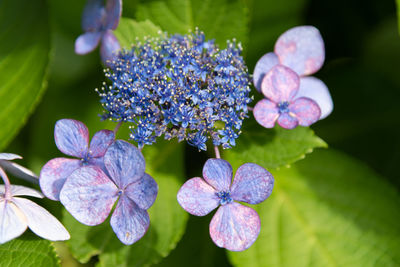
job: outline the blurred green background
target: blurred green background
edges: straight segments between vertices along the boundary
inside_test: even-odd
[[[398,190],[400,186],[400,177],[398,169],[400,161],[400,39],[397,24],[395,1],[366,0],[361,2],[354,0],[246,0],[241,3],[247,7],[248,21],[248,37],[243,41],[245,58],[251,72],[259,58],[265,53],[273,50],[273,45],[281,33],[296,25],[313,25],[319,29],[325,41],[326,53],[326,61],[324,66],[315,76],[323,80],[330,90],[335,106],[333,113],[327,118],[312,126],[313,130],[332,148],[342,151],[364,162],[390,184]],[[61,118],[73,118],[86,122],[92,134],[97,130],[114,127],[113,123],[100,121],[98,116],[102,111],[94,88],[101,87],[104,79],[102,67],[97,50],[89,55],[79,56],[74,54],[74,40],[82,33],[80,23],[82,11],[85,1],[70,1],[52,0],[42,6],[49,14],[51,57],[50,66],[48,70],[48,86],[41,100],[25,125],[5,150],[11,152],[23,155],[25,159],[23,163],[38,173],[45,162],[61,155],[57,150],[53,138],[54,123]],[[202,218],[190,216],[185,234],[171,254],[159,263],[158,266],[231,266],[225,251],[214,246],[208,235],[208,225],[212,215]],[[198,176],[208,155],[185,146],[185,177]],[[125,0],[123,15],[132,18],[138,18],[136,10],[140,4],[154,1],[134,1]],[[57,248],[61,255],[63,266],[79,266],[78,262],[71,257],[65,245],[58,244]],[[51,210],[53,214],[61,216],[61,207],[53,202],[44,200],[41,203]],[[99,259],[95,257],[85,265],[92,266]],[[127,138],[126,129],[121,132],[121,138]],[[260,257],[269,257],[261,253]]]

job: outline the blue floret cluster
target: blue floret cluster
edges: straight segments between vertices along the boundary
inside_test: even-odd
[[[165,35],[159,38],[149,39],[144,42],[133,45],[131,50],[125,50],[119,53],[117,60],[108,63],[109,68],[105,70],[106,76],[112,83],[98,90],[105,113],[103,117],[114,121],[131,122],[131,131],[130,138],[137,142],[139,147],[152,144],[156,141],[156,137],[162,136],[166,139],[176,138],[180,141],[185,140],[191,145],[196,147],[200,150],[207,150],[206,143],[210,138],[214,145],[229,148],[235,145],[235,140],[239,135],[243,120],[247,115],[247,105],[252,101],[249,96],[250,88],[250,81],[247,68],[241,55],[242,47],[234,41],[227,43],[227,48],[222,50],[212,41],[206,41],[203,32],[196,31],[185,36],[177,35]]]

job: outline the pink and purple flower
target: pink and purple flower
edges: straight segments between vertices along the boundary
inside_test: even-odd
[[[147,211],[153,204],[157,196],[158,190],[158,186],[154,179],[149,175],[145,173],[145,161],[140,151],[134,145],[122,140],[116,140],[108,149],[104,156],[105,172],[98,166],[89,166],[80,168],[72,173],[64,184],[60,194],[60,201],[71,214],[80,222],[87,225],[97,225],[103,222],[109,215],[116,202],[116,206],[111,217],[110,223],[113,230],[122,243],[129,245],[139,240],[147,231],[150,221]]]
[[[213,217],[210,224],[210,236],[216,245],[233,251],[241,251],[247,249],[254,243],[258,236],[260,231],[260,220],[257,211],[234,201],[245,202],[251,204],[257,204],[262,202],[269,197],[272,192],[274,181],[273,176],[266,170],[258,165],[251,163],[246,163],[239,167],[232,183],[232,167],[228,162],[222,159],[208,159],[203,168],[203,178],[197,177],[188,180],[180,189],[177,196],[178,201],[182,208],[191,214],[198,216],[202,216],[206,215],[219,206],[218,210]]]
[[[257,90],[261,91],[265,94],[262,88],[263,81],[274,66],[282,65],[290,69],[300,77],[299,84],[296,94],[292,95],[292,100],[305,97],[312,100],[317,103],[321,111],[319,119],[327,117],[333,111],[333,102],[327,87],[322,81],[309,75],[313,74],[321,68],[325,59],[325,52],[323,40],[318,30],[312,26],[299,26],[288,30],[279,37],[275,45],[274,52],[270,52],[266,54],[258,61],[254,70],[253,79],[254,84]],[[269,106],[263,103],[264,110],[268,112]],[[265,117],[273,116],[266,113]]]
[[[259,101],[253,109],[254,116],[258,123],[267,128],[273,128],[276,122],[282,127],[288,129],[293,129],[299,125],[304,126],[308,126],[315,122],[320,118],[321,112],[319,105],[311,99],[306,97],[302,97],[296,98],[299,88],[300,80],[298,75],[289,68],[282,65],[276,65],[270,70],[264,78],[261,86],[262,92],[266,98]]]
[[[53,200],[59,200],[59,194],[66,180],[71,174],[75,170],[84,166],[93,165],[98,166],[104,169],[103,157],[107,149],[114,141],[115,137],[113,131],[107,130],[102,130],[96,133],[89,144],[89,132],[87,127],[82,122],[71,119],[63,119],[56,122],[54,133],[56,145],[60,151],[67,155],[75,157],[78,159],[64,158],[56,158],[51,160],[45,164],[41,171],[39,179],[39,183],[42,191],[45,196]]]

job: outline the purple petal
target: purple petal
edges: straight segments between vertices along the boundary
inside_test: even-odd
[[[309,98],[315,101],[321,109],[321,113],[320,120],[325,118],[332,112],[333,108],[333,102],[331,96],[327,87],[321,80],[314,77],[302,77],[300,80],[300,87],[298,92],[295,98],[305,97]]]
[[[118,26],[122,11],[122,0],[108,0],[106,6],[106,23],[105,28],[115,30]]]
[[[261,91],[261,83],[265,74],[269,72],[271,68],[278,64],[279,64],[279,60],[276,54],[272,52],[270,52],[261,57],[256,64],[253,74],[253,82],[256,88],[260,93]]]
[[[70,236],[68,232],[60,222],[52,215],[46,210],[35,203],[27,199],[19,198],[13,198],[13,201],[17,206],[24,214],[27,220],[28,225],[31,230],[37,235],[43,238],[53,241],[57,241],[66,240],[70,238]]]
[[[75,159],[61,158],[55,158],[46,163],[43,167],[40,173],[39,182],[40,187],[44,195],[50,199],[58,201],[60,192],[64,184],[66,179],[71,175],[71,173],[80,167],[80,160]]]
[[[106,152],[107,148],[114,142],[115,136],[113,131],[107,130],[101,130],[96,133],[93,137],[90,143],[89,150],[91,156],[94,157],[103,157]]]
[[[7,160],[22,159],[22,157],[18,155],[11,153],[0,153],[0,160]]]
[[[256,164],[252,163],[246,163],[239,167],[236,173],[232,184],[231,191],[231,196],[234,200],[246,202],[250,204],[257,204],[262,202],[269,197],[272,192],[274,181],[272,174],[262,167]]]
[[[108,149],[104,157],[104,163],[108,172],[110,176],[119,188],[123,189],[129,184],[137,181],[143,177],[145,169],[145,161],[143,156],[141,152],[133,145],[125,141],[121,140],[116,140]]]
[[[88,165],[97,166],[101,168],[104,173],[108,175],[108,172],[104,164],[104,157],[98,157],[96,158],[90,158],[88,162]]]
[[[85,158],[88,148],[89,138],[89,133],[87,127],[81,122],[76,120],[68,119],[63,119],[56,122],[54,134],[55,140],[57,146],[60,151],[67,155],[74,156],[80,158]]]
[[[149,175],[145,173],[142,178],[134,183],[128,185],[125,190],[125,194],[139,206],[139,208],[147,210],[152,206],[157,196],[158,190],[158,186],[155,180]]]
[[[103,34],[102,41],[100,48],[100,52],[102,60],[105,64],[108,61],[112,61],[116,59],[116,54],[120,49],[121,48],[117,38],[115,36],[110,29]]]
[[[262,81],[261,89],[264,95],[275,103],[279,103],[283,101],[290,101],[297,93],[299,87],[300,81],[299,76],[295,72],[288,68],[282,65],[276,65],[267,73]]]
[[[193,215],[199,216],[203,216],[208,214],[218,206],[220,202],[218,197],[217,197],[215,189],[208,184],[201,178],[196,177],[189,180],[184,183],[180,189],[177,195],[177,199],[182,208],[188,212]]]
[[[71,214],[73,216],[82,223],[88,225],[96,225],[102,223],[108,216],[114,204],[118,197],[118,189],[115,185],[98,166],[88,166],[80,168],[72,173],[64,184],[60,194],[60,201]]]
[[[95,49],[98,45],[102,36],[102,32],[86,32],[78,37],[75,42],[75,53],[78,54],[83,55],[89,53]]]
[[[25,216],[19,208],[11,202],[1,199],[0,202],[0,244],[7,242],[21,235],[27,228],[27,221]]]
[[[82,19],[82,27],[85,32],[92,31],[100,31],[103,27],[105,22],[106,16],[106,9],[104,5],[104,0],[88,0],[83,12]]]
[[[312,124],[320,119],[321,111],[317,103],[312,100],[308,98],[303,97],[295,100],[289,107],[290,111],[295,114],[299,122],[299,125],[304,126],[308,126]]]
[[[9,161],[5,160],[0,160],[0,167],[1,167],[6,171],[16,177],[18,177],[34,183],[38,183],[38,179],[37,175],[30,170],[14,162]]]
[[[110,221],[111,226],[119,239],[123,244],[130,245],[134,243],[144,236],[148,229],[150,221],[147,211],[139,208],[133,201],[123,194],[120,198],[113,214]]]
[[[232,168],[230,164],[226,161],[222,159],[208,159],[205,164],[203,168],[203,176],[206,182],[212,186],[218,191],[227,191],[229,190],[232,178]]]
[[[278,56],[281,64],[289,67],[294,70],[297,74],[301,76],[313,74],[320,69],[324,62],[325,56],[324,42],[318,30],[312,26],[299,26],[288,30],[280,36],[275,45],[275,52]]]
[[[275,103],[267,99],[261,99],[255,106],[253,112],[255,118],[257,122],[261,125],[266,128],[273,128],[278,117],[279,117],[279,113],[278,108],[277,108]]]
[[[254,243],[258,236],[260,231],[260,220],[257,212],[253,209],[234,202],[220,207],[212,219],[210,225],[210,235],[213,241],[217,246],[225,248],[232,251],[242,251],[250,247]]]
[[[280,126],[286,129],[292,129],[297,127],[299,123],[297,118],[293,116],[289,115],[289,113],[282,113],[279,117],[277,121]]]

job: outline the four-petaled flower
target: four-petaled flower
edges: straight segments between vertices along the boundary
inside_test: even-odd
[[[120,49],[120,44],[112,31],[117,28],[122,9],[122,0],[106,0],[106,6],[104,6],[104,0],[88,0],[83,13],[82,20],[82,28],[86,32],[78,37],[75,43],[75,52],[78,54],[86,54],[94,50],[98,45],[101,40],[100,52],[102,60],[105,64],[108,60],[112,60],[115,58],[114,53]]]
[[[260,220],[256,211],[249,207],[240,204],[234,201],[240,201],[252,204],[256,204],[260,203],[270,196],[273,188],[274,180],[271,174],[263,168],[253,163],[246,163],[239,167],[231,185],[232,175],[232,167],[227,161],[220,159],[208,159],[203,168],[203,175],[204,179],[197,177],[188,180],[181,188],[178,193],[177,198],[180,205],[188,212],[197,216],[202,216],[206,215],[219,206],[220,206],[210,223],[210,234],[212,239],[216,245],[234,251],[241,251],[250,247],[257,238],[260,231]]]
[[[66,180],[72,172],[81,167],[91,165],[99,166],[104,169],[103,161],[103,157],[108,147],[114,142],[115,136],[113,131],[107,130],[101,130],[94,135],[89,146],[89,132],[87,128],[82,122],[70,119],[64,119],[57,121],[54,132],[55,142],[59,150],[65,154],[71,156],[76,157],[79,159],[63,158],[56,158],[51,160],[45,164],[41,171],[39,181],[42,192],[47,197],[53,200],[59,200],[59,194]]]
[[[151,176],[145,173],[145,161],[140,151],[130,143],[122,140],[116,140],[108,149],[104,156],[105,173],[99,166],[89,166],[80,168],[72,173],[65,183],[60,194],[60,201],[65,207],[77,220],[86,225],[97,225],[103,222],[108,216],[116,201],[117,204],[111,218],[110,223],[113,230],[122,243],[129,245],[140,239],[146,232],[150,222],[148,214],[146,210],[151,207],[156,198],[158,190],[158,185]]]
[[[29,227],[34,233],[43,238],[48,239],[53,241],[66,240],[70,238],[68,231],[64,227],[57,219],[46,210],[30,200],[19,197],[24,195],[34,197],[41,198],[45,197],[38,191],[24,186],[11,185],[7,176],[2,167],[0,166],[0,175],[4,181],[4,185],[0,185],[0,244],[7,242],[21,235]],[[18,165],[7,165],[8,169],[15,168],[13,173],[25,178],[30,176],[33,174],[30,170]],[[20,156],[8,153],[0,153],[0,158],[2,166],[6,161],[21,158]]]
[[[333,110],[333,102],[327,87],[322,81],[314,77],[307,76],[318,71],[323,65],[325,58],[324,42],[318,30],[312,26],[298,26],[290,29],[281,35],[276,42],[274,52],[267,53],[259,59],[254,70],[253,79],[254,84],[258,91],[262,91],[262,86],[263,80],[270,70],[275,66],[280,64],[289,68],[300,76],[299,88],[297,92],[293,97],[296,98],[306,97],[315,101],[320,108],[321,112],[319,119],[327,117]]]
[[[254,116],[258,123],[267,128],[274,128],[276,120],[280,126],[287,129],[293,129],[299,125],[304,126],[308,126],[315,122],[320,118],[321,112],[320,108],[316,102],[306,97],[295,98],[295,97],[299,89],[300,80],[298,75],[289,68],[282,65],[276,65],[270,70],[264,78],[261,86],[263,94],[267,97],[259,101],[254,108]]]

